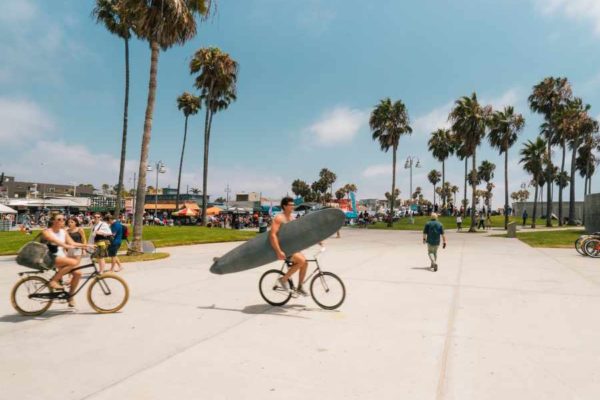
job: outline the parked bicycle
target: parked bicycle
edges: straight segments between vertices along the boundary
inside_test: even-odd
[[[25,316],[33,316],[40,315],[48,310],[55,300],[65,302],[79,293],[87,283],[91,281],[87,294],[88,303],[97,313],[114,313],[122,309],[128,301],[129,295],[129,288],[124,279],[113,273],[100,273],[92,256],[91,262],[73,269],[72,271],[87,269],[93,269],[76,291],[71,296],[67,290],[54,289],[49,286],[49,280],[42,276],[54,269],[21,272],[17,274],[22,278],[13,287],[11,293],[11,303],[17,312]]]
[[[575,242],[575,248],[578,253],[585,256],[589,256],[595,258],[600,258],[600,232],[596,232],[589,235],[581,235]]]
[[[315,264],[315,268],[302,283],[303,287],[310,279],[310,293],[312,298],[319,307],[328,310],[334,310],[341,306],[345,299],[346,293],[345,287],[341,279],[333,273],[322,271],[318,261],[318,257],[326,248],[321,248],[319,252],[314,255],[313,259],[308,259],[307,262]],[[287,280],[291,290],[286,290],[279,285],[278,279],[285,275],[284,269],[290,267],[290,260],[285,260],[282,265],[281,269],[272,269],[265,272],[261,277],[259,283],[259,290],[262,297],[268,304],[275,306],[283,306],[293,297],[297,297],[294,290],[294,285],[292,279]]]

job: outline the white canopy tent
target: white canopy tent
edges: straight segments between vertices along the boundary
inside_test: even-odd
[[[0,204],[0,214],[17,214],[17,211],[9,207],[2,204]]]

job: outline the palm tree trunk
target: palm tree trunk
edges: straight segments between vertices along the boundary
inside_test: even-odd
[[[470,232],[476,232],[476,229],[475,212],[476,206],[475,208],[476,200],[476,188],[477,186],[476,179],[473,179],[472,184],[472,195],[471,218],[471,225],[469,231]],[[472,160],[472,172],[470,173],[474,174],[476,170],[476,150],[473,151]]]
[[[207,186],[208,166],[209,144],[209,136],[210,128],[209,123],[211,111],[208,104],[206,108],[205,121],[204,149],[203,170],[203,193],[202,216],[202,225],[206,227],[207,221],[207,217],[206,212],[208,199],[207,198]],[[210,100],[206,103],[210,104]]]
[[[185,119],[184,136],[180,160],[177,189],[175,208],[176,212],[179,208],[179,204],[180,188],[181,178],[182,168],[183,162],[187,136],[188,120],[189,115],[185,115]]]
[[[552,174],[553,166],[551,156],[551,142],[549,138],[548,143],[548,161],[546,177],[547,187],[547,194],[546,199],[547,197],[546,214],[546,227],[552,227],[552,213],[553,209],[552,200]]]
[[[442,163],[442,189],[441,194],[442,208],[444,208],[446,207],[446,203],[445,184],[445,160],[443,160]]]
[[[537,206],[538,193],[538,189],[539,187],[536,183],[535,185],[534,204],[533,208],[532,217],[532,223],[531,227],[532,229],[536,227]]]
[[[433,186],[433,207],[435,211],[436,198],[435,185],[435,184]]]
[[[388,222],[388,227],[392,227],[393,225],[394,210],[395,196],[395,187],[396,171],[397,151],[397,147],[395,144],[393,147],[393,163],[392,186],[392,190],[390,198],[390,218]]]
[[[128,39],[125,38],[125,96],[124,103],[123,126],[121,149],[120,167],[119,171],[118,186],[115,209],[113,215],[115,219],[118,219],[121,209],[121,203],[123,188],[124,174],[126,155],[127,136],[128,118],[129,87],[129,50]]]
[[[575,218],[575,184],[576,162],[576,156],[577,150],[579,146],[579,140],[576,138],[574,141],[573,146],[571,164],[570,189],[569,192],[570,192],[569,201],[569,208],[568,225],[572,226],[576,225]]]
[[[505,163],[504,170],[505,174],[504,178],[505,188],[505,196],[504,215],[505,213],[504,220],[504,229],[507,230],[507,228],[509,217],[508,213],[509,205],[509,199],[508,178],[508,152],[506,149],[505,154]]]
[[[467,179],[468,161],[468,157],[465,157],[465,168],[464,183],[464,187],[463,206],[463,218],[466,218],[466,214],[467,206],[466,202],[467,198]]]
[[[140,161],[138,173],[138,181],[136,193],[136,202],[134,227],[132,248],[137,251],[141,251],[141,245],[143,226],[143,216],[145,203],[146,183],[146,172],[150,141],[151,140],[152,120],[157,84],[157,70],[160,50],[159,45],[156,41],[152,41],[150,45],[151,49],[151,58],[149,86],[147,104],[145,115],[143,138],[142,139]]]
[[[559,226],[563,226],[563,191],[564,187],[561,184],[561,182],[559,182],[559,208],[558,212]],[[564,172],[566,153],[566,145],[564,141],[564,139],[561,144],[562,148],[561,174],[561,177]]]

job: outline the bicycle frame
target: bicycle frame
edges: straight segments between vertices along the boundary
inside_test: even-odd
[[[303,285],[309,281],[314,275],[321,272],[320,266],[318,260],[318,255],[315,255],[313,259],[306,259],[307,263],[313,262],[316,264],[316,268],[309,274],[307,276],[303,282],[301,282],[301,285]],[[290,264],[291,262],[286,259],[283,263],[282,267],[281,268],[281,272],[284,272],[284,268],[287,266],[289,270],[289,267],[294,264]]]
[[[35,293],[29,296],[32,297],[38,298],[59,299],[68,299],[76,296],[90,280],[101,274],[99,273],[97,268],[95,262],[92,261],[91,263],[80,266],[73,269],[69,273],[79,270],[90,268],[94,267],[94,271],[88,275],[84,282],[80,284],[78,289],[71,295],[65,291],[58,291],[50,293],[43,293],[37,294]],[[19,276],[37,274],[39,274],[47,271],[27,271],[18,273]]]

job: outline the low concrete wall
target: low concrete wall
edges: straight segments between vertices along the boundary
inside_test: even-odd
[[[529,201],[527,202],[513,202],[512,204],[514,212],[513,215],[520,218],[522,215],[524,207],[527,210],[529,218],[532,218],[533,212],[533,201]],[[575,219],[581,221],[583,217],[584,202],[580,201],[575,201]],[[547,206],[545,201],[537,203],[537,214],[538,218],[546,214]],[[563,201],[563,218],[568,218],[569,212],[569,203],[568,198]],[[553,213],[557,218],[559,205],[558,201],[552,201],[553,209]]]
[[[588,233],[596,232],[600,232],[600,193],[596,193],[585,196],[585,226]]]

